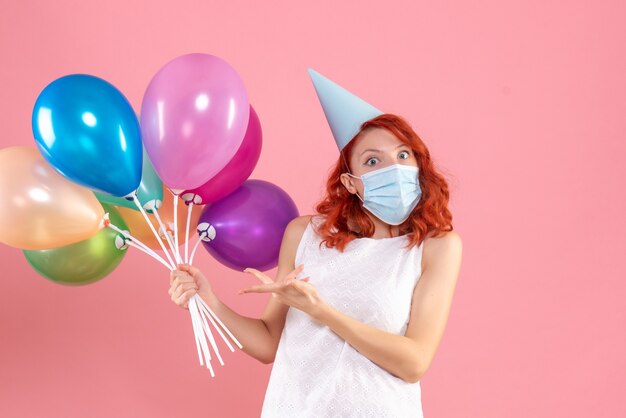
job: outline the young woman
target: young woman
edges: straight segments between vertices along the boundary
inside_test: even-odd
[[[382,114],[363,123],[355,136],[339,149],[341,154],[327,182],[327,194],[318,204],[314,215],[300,216],[289,223],[284,233],[275,281],[255,269],[245,269],[263,282],[239,292],[269,292],[271,297],[260,319],[241,316],[220,301],[202,272],[194,266],[182,265],[171,274],[170,296],[175,303],[186,309],[190,297],[197,292],[241,342],[246,353],[264,363],[273,363],[261,417],[423,417],[420,380],[432,362],[445,329],[461,264],[462,242],[451,223],[452,216],[448,208],[449,192],[445,179],[437,171],[423,142],[404,119],[392,114]]]

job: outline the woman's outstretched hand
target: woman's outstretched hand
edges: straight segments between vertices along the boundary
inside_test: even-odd
[[[296,279],[296,277],[302,270],[304,266],[302,264],[284,277],[275,281],[268,276],[258,270],[251,268],[246,268],[244,272],[252,274],[264,284],[247,287],[239,291],[239,294],[255,292],[258,293],[266,293],[271,292],[273,297],[278,301],[286,305],[294,307],[307,313],[312,317],[317,319],[324,304],[316,289],[312,284],[308,283],[309,277],[301,279]]]
[[[184,309],[188,309],[188,301],[194,294],[198,293],[208,304],[217,299],[209,282],[200,270],[196,267],[186,264],[178,264],[177,269],[170,272],[170,288],[168,292],[173,302]]]

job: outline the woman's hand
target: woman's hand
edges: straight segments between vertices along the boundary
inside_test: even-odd
[[[254,292],[261,293],[271,292],[273,297],[278,301],[286,305],[294,307],[303,311],[316,319],[323,308],[324,304],[316,289],[312,284],[308,283],[309,277],[301,279],[296,279],[296,276],[303,270],[303,263],[284,277],[274,282],[270,277],[255,269],[248,268],[243,271],[253,275],[265,284],[253,286],[240,290],[239,294]]]
[[[209,282],[199,269],[188,264],[179,264],[176,270],[171,271],[170,276],[170,288],[168,291],[173,302],[184,309],[188,309],[188,301],[194,294],[198,293],[204,300],[209,305],[217,299]]]

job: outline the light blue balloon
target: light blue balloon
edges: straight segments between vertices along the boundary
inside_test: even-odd
[[[82,74],[73,74],[56,79],[41,92],[36,101],[32,115],[32,127],[34,136],[39,149],[48,162],[60,173],[74,182],[98,191],[121,197],[129,194],[137,189],[140,183],[142,174],[142,146],[138,119],[129,102],[117,88],[105,80],[94,76]]]
[[[144,148],[143,156],[142,179],[136,192],[136,196],[142,206],[147,212],[152,213],[154,209],[159,209],[163,201],[163,185],[154,168]],[[133,201],[125,198],[103,193],[94,192],[95,196],[101,203],[105,203],[117,206],[123,206],[135,210],[139,210]]]

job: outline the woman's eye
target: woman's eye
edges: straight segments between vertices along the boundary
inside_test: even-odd
[[[366,162],[366,165],[370,165],[370,166],[375,164],[376,158],[372,157],[373,158],[369,158]]]
[[[407,159],[410,157],[410,153],[407,151],[403,151],[399,154],[400,156],[404,155],[405,156],[400,158]]]

